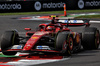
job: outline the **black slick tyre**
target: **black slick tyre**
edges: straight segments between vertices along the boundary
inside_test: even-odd
[[[17,31],[13,30],[12,31],[8,31],[4,32],[4,33],[1,38],[1,49],[3,54],[6,55],[14,55],[18,52],[12,51],[8,51],[6,50],[10,50],[8,49],[14,45],[18,45],[19,43],[19,38],[18,40],[19,35],[18,35]]]
[[[96,29],[98,28],[92,27],[86,27],[88,28],[84,28],[82,35],[82,43],[83,47],[85,50],[98,49],[99,45],[99,41],[100,43],[99,38],[99,30]]]
[[[61,51],[61,54],[65,56],[70,56],[71,54],[72,49],[73,51],[73,39],[72,35],[68,32],[69,33],[65,32],[61,32],[57,35],[56,42],[56,49],[59,51]]]

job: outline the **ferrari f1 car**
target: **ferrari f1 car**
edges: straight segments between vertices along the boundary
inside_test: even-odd
[[[3,54],[6,55],[14,55],[18,52],[20,52],[20,56],[27,55],[33,53],[33,54],[36,53],[42,52],[57,53],[63,55],[71,55],[71,53],[76,51],[80,50],[80,49],[82,45],[85,50],[98,49],[99,43],[99,30],[95,27],[88,27],[90,26],[89,21],[90,20],[81,20],[69,19],[55,20],[53,19],[51,23],[41,24],[39,25],[38,30],[34,31],[31,30],[31,28],[26,28],[24,29],[29,31],[26,32],[26,36],[24,37],[19,36],[18,32],[15,30],[7,31],[6,30],[3,34],[1,38],[1,49]],[[69,26],[75,26],[73,27],[80,26],[85,26],[82,33],[74,32],[67,27],[71,27]]]

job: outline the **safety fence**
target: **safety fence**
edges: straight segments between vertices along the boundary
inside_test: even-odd
[[[69,10],[84,9],[96,9],[100,8],[100,0],[33,0],[29,1],[0,1],[0,12],[23,12],[38,11],[53,11],[57,10],[55,11],[59,10],[63,10],[64,4],[66,4],[66,9]]]

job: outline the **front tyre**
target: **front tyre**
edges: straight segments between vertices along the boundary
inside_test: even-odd
[[[14,30],[10,31],[8,31],[4,32],[4,33],[1,38],[1,49],[3,54],[6,55],[14,55],[18,52],[12,51],[6,51],[9,49],[14,45],[18,45],[19,43],[19,38],[18,40],[19,37],[18,32]]]
[[[61,51],[61,54],[67,56],[65,55],[70,56],[73,49],[73,38],[71,34],[66,32],[60,32],[57,37],[56,40],[56,49],[59,51]]]

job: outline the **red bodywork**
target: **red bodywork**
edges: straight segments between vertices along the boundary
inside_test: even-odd
[[[57,24],[59,23],[55,24],[50,24],[52,23],[48,24],[40,24],[39,26],[39,30],[35,32],[34,31],[30,31],[25,34],[27,35],[29,33],[34,33],[31,37],[26,43],[23,49],[25,52],[25,50],[28,51],[28,50],[35,51],[43,51],[54,52],[58,52],[60,51],[48,50],[40,50],[32,49],[38,40],[41,39],[42,36],[50,35],[55,34],[59,31],[71,31],[69,28],[65,28],[64,25],[66,24]],[[45,29],[49,26],[54,26],[53,30],[47,30]],[[41,28],[42,27],[44,28]],[[63,30],[61,30],[61,29],[62,29]]]
[[[43,49],[35,49],[35,46],[37,46],[37,44],[42,37],[46,36],[50,37],[54,37],[54,35],[55,35],[59,32],[61,32],[66,31],[71,33],[73,37],[74,40],[78,43],[79,43],[81,39],[81,35],[79,33],[75,32],[74,32],[67,27],[70,26],[85,26],[83,25],[89,26],[89,23],[85,22],[87,23],[81,22],[83,23],[62,23],[58,22],[60,23],[52,23],[40,24],[39,27],[37,31],[30,31],[26,32],[26,36],[32,35],[31,36],[27,41],[23,48],[24,49],[15,49],[13,50],[11,49],[7,51],[19,51],[17,50],[21,51],[19,50],[23,51],[27,51],[38,52],[42,51],[40,52],[53,52],[60,53],[60,51],[53,50],[49,49],[51,50]],[[50,26],[53,28],[51,30],[47,30],[47,26],[48,28]],[[25,28],[25,30],[32,30],[29,28]]]
[[[68,25],[65,23],[58,23],[54,24],[50,23],[48,24],[40,24],[39,26],[39,30],[35,32],[33,31],[29,31],[25,34],[27,35],[29,33],[34,33],[31,37],[26,43],[23,49],[25,51],[31,50],[32,51],[40,51],[51,52],[55,52],[59,53],[61,51],[47,50],[33,49],[32,49],[35,45],[37,41],[38,43],[39,38],[40,40],[42,36],[50,35],[58,33],[58,31],[62,32],[63,31],[68,31],[72,33],[74,37],[75,36],[77,35],[80,33],[72,32],[72,30],[71,30],[64,25]],[[53,30],[49,30],[49,31],[45,29],[49,26],[54,26],[54,29]],[[81,24],[68,24],[71,26],[77,26],[81,25],[81,26],[85,24],[83,23],[79,23]],[[42,28],[41,29],[41,27],[42,27]],[[76,38],[77,37],[75,37],[75,38]],[[81,39],[81,38],[80,37],[80,39]]]

